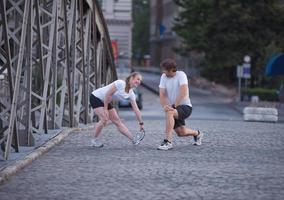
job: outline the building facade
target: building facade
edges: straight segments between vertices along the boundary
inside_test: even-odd
[[[172,0],[154,0],[150,2],[150,11],[151,15],[150,20],[150,47],[151,65],[157,67],[158,67],[161,61],[166,58],[171,58],[175,59],[180,69],[184,70],[187,74],[197,74],[197,71],[192,67],[188,67],[193,65],[193,60],[190,58],[181,56],[174,51],[174,49],[179,47],[182,41],[181,40],[172,29],[174,24],[174,20],[177,16],[181,8],[176,5]]]
[[[104,0],[100,2],[102,7],[102,11],[106,21],[108,28],[110,37],[113,43],[117,48],[117,52],[114,52],[116,58],[116,64],[119,65],[131,66],[132,48],[132,0]]]

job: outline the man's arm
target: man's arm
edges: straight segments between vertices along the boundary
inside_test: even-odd
[[[180,104],[183,100],[184,99],[189,95],[188,86],[187,84],[184,84],[179,87],[179,92],[175,102],[175,106],[181,105]]]
[[[159,91],[160,103],[163,108],[167,105],[169,105],[169,101],[168,101],[166,93],[166,89],[164,88],[160,88]]]

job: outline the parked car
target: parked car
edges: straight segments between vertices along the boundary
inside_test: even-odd
[[[131,68],[124,65],[119,65],[117,68],[117,73],[118,79],[120,79],[125,80],[125,79],[131,72]],[[136,101],[137,105],[140,110],[143,108],[142,99],[142,94],[138,87],[133,89],[133,90],[136,96]],[[121,107],[130,107],[131,105],[129,101],[125,100],[121,100],[118,102],[118,106]]]
[[[139,89],[140,88],[134,88],[133,90],[136,96],[136,101],[137,105],[140,110],[143,108],[142,101],[142,94]],[[130,107],[131,105],[129,101],[127,100],[121,100],[118,102],[118,106],[121,107]]]

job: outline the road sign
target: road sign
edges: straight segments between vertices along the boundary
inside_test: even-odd
[[[251,78],[251,69],[250,71],[251,66],[250,63],[244,63],[243,66],[243,78],[247,79]]]
[[[237,78],[242,78],[243,76],[243,66],[242,65],[238,65],[237,68]]]

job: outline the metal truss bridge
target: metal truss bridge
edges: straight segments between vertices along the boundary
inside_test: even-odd
[[[92,122],[93,114],[88,102],[91,91],[116,79],[117,78],[109,34],[98,1],[94,0],[0,0],[0,142],[4,158],[8,159],[9,153],[13,149],[18,153],[20,145],[32,146],[34,142],[34,133],[44,134],[53,129],[59,129],[63,127],[76,127],[80,123]]]

